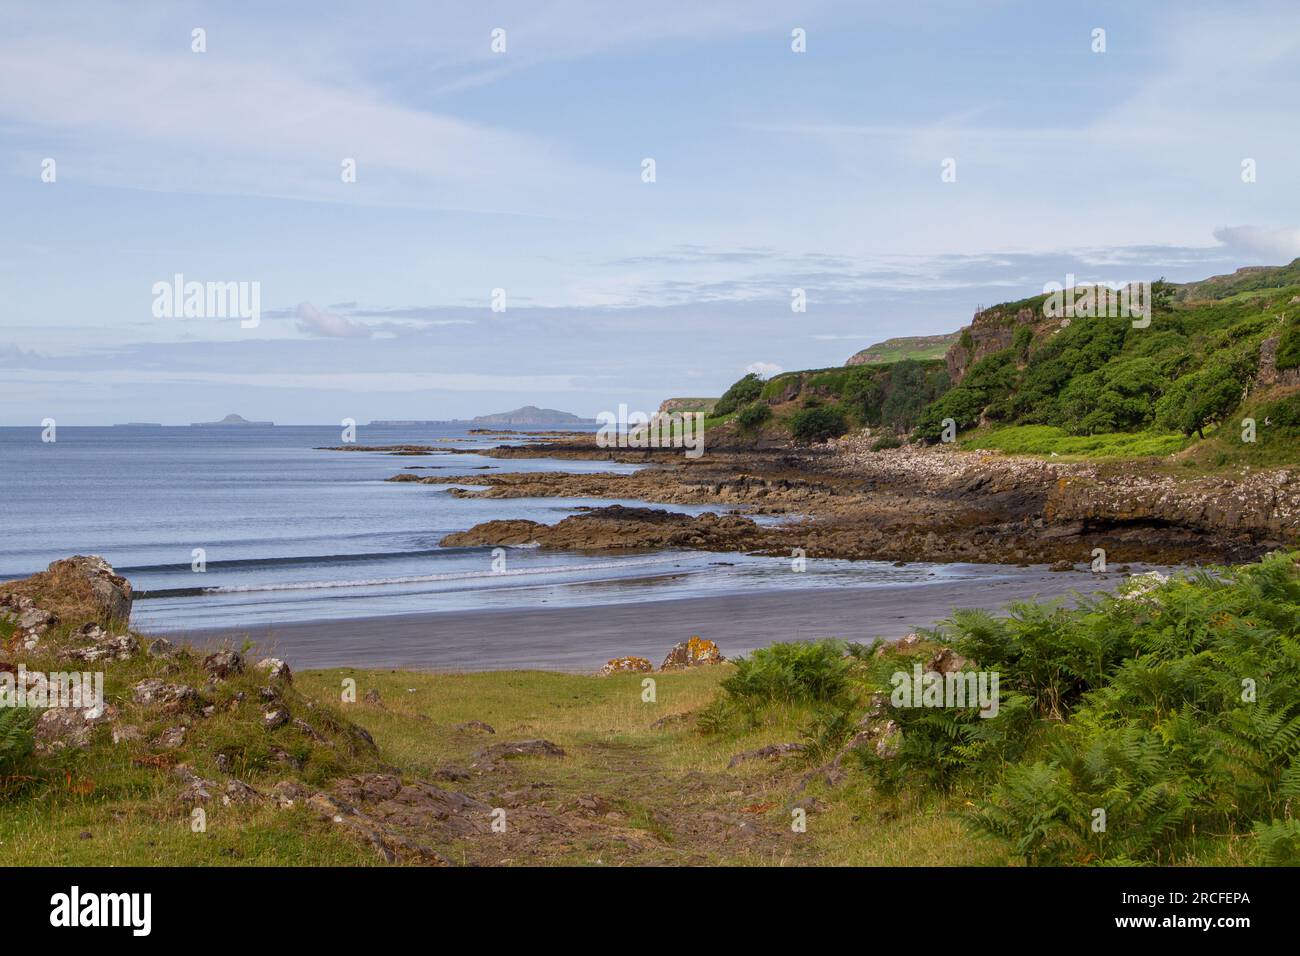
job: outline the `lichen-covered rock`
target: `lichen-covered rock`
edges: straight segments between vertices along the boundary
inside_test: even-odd
[[[495,734],[496,732],[492,726],[480,720],[472,720],[467,722],[455,725],[455,729],[462,732],[478,732],[490,734]]]
[[[189,806],[207,802],[213,799],[212,795],[217,789],[217,782],[200,777],[189,764],[179,764],[171,770],[173,775],[183,782],[182,790],[177,795],[178,801]]]
[[[950,647],[943,647],[927,662],[926,672],[934,672],[945,675],[965,669],[970,662]]]
[[[90,745],[94,728],[100,724],[110,720],[116,715],[116,711],[102,707],[97,709],[53,708],[44,711],[38,719],[33,731],[34,746],[37,753],[48,753],[66,749],[80,749]]]
[[[280,681],[287,684],[292,682],[291,672],[287,663],[278,658],[264,658],[255,665],[256,669],[266,671],[269,679],[273,681]]]
[[[135,685],[132,692],[133,702],[145,706],[161,706],[170,710],[176,710],[195,703],[199,700],[198,694],[191,686],[175,683],[169,683],[157,678],[146,678]]]
[[[688,641],[680,642],[671,649],[660,668],[662,671],[721,663],[726,660],[718,647],[713,641],[700,638],[698,635],[693,635]]]
[[[646,658],[631,656],[610,659],[600,670],[600,676],[608,676],[616,673],[635,672],[648,672],[653,670],[653,664]]]
[[[897,650],[906,652],[915,649],[923,640],[922,635],[915,633],[909,633],[898,641],[895,646]]]
[[[138,652],[139,644],[135,637],[129,634],[110,635],[97,625],[92,624],[84,627],[77,633],[76,638],[83,641],[90,641],[89,645],[75,648],[65,655],[69,660],[84,663],[127,660]]]
[[[159,749],[168,750],[178,749],[185,744],[187,733],[185,726],[178,725],[164,730],[154,742],[154,746]]]
[[[230,778],[224,787],[221,798],[223,805],[242,804],[261,802],[266,799],[263,794],[251,786],[235,778]]]
[[[231,649],[221,649],[207,656],[202,663],[204,668],[213,678],[222,679],[241,673],[244,666],[243,656],[238,652]]]
[[[282,708],[277,708],[266,711],[263,715],[262,722],[264,728],[269,731],[275,730],[289,722],[290,718],[288,711]]]

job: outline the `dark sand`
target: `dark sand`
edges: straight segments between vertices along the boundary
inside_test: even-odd
[[[648,658],[657,666],[673,644],[694,634],[716,641],[727,656],[735,656],[775,642],[833,637],[868,642],[877,636],[894,639],[949,616],[954,608],[1000,609],[1012,601],[1115,588],[1126,578],[1123,574],[1051,573],[1040,568],[1019,570],[1008,579],[1006,568],[990,568],[990,579],[834,589],[787,589],[595,606],[435,612],[342,620],[286,623],[269,627],[182,632],[168,636],[202,646],[245,637],[257,642],[259,652],[283,657],[296,669],[342,667],[440,670],[545,669],[579,672],[595,671],[609,658],[632,654]]]

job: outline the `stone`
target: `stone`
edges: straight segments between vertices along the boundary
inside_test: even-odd
[[[292,676],[288,664],[279,658],[264,658],[255,665],[256,669],[267,671],[269,680],[280,681],[287,684],[292,682]]]
[[[687,641],[677,643],[669,652],[660,668],[661,671],[687,668],[697,666],[721,663],[725,660],[718,647],[713,641],[700,638],[698,635],[694,635]]]
[[[895,646],[897,650],[904,651],[909,651],[916,648],[923,641],[923,637],[917,633],[909,633],[898,641]]]
[[[160,658],[170,658],[176,656],[179,652],[179,648],[171,642],[163,638],[159,638],[152,641],[147,648],[147,652],[149,656]]]
[[[371,688],[364,694],[363,701],[367,704],[378,706],[382,706],[381,695],[377,688]]]
[[[96,714],[92,709],[62,708],[52,708],[44,711],[37,720],[33,732],[34,748],[39,753],[49,753],[67,749],[81,749],[90,745],[94,727],[112,718],[106,707]]]
[[[540,756],[558,758],[566,756],[565,751],[557,745],[549,741],[538,739],[496,744],[475,754],[470,769],[487,770],[496,769],[503,761],[523,756]]]
[[[115,573],[111,565],[98,555],[77,556],[53,562],[48,567],[48,572],[56,576],[71,573],[83,578],[89,586],[90,592],[101,620],[108,625],[113,623],[125,625],[129,619],[133,598],[132,587],[126,579]]]
[[[455,730],[463,732],[478,732],[490,734],[495,734],[496,732],[492,726],[480,720],[472,720],[467,722],[455,725]]]
[[[653,671],[653,665],[647,658],[628,656],[611,659],[604,665],[599,672],[601,676],[608,676],[615,673],[634,672],[648,672]]]
[[[80,636],[88,637],[94,642],[88,647],[75,648],[65,656],[70,660],[83,663],[127,660],[139,651],[139,643],[130,633],[114,636],[107,635],[96,624],[80,631]]]
[[[936,672],[944,675],[965,669],[970,662],[950,647],[943,647],[929,661],[926,668],[927,672]]]
[[[287,809],[292,807],[297,803],[310,797],[311,793],[306,787],[296,781],[290,780],[283,780],[274,785],[271,790],[271,797],[281,809]]]
[[[204,668],[213,678],[224,679],[242,672],[244,667],[243,657],[239,652],[229,649],[221,649],[207,656],[202,663]]]
[[[270,709],[263,714],[262,723],[264,728],[269,731],[273,731],[288,723],[290,719],[288,711],[282,708]]]
[[[650,725],[650,729],[660,730],[675,724],[683,722],[690,718],[692,714],[685,712],[666,715],[656,720]]]
[[[179,725],[164,730],[154,742],[153,746],[159,749],[170,750],[178,749],[186,743],[187,732],[185,727]]]
[[[177,797],[178,801],[188,806],[207,802],[213,799],[212,795],[217,789],[216,782],[200,777],[189,764],[179,764],[172,769],[172,775],[182,780],[183,786]]]
[[[308,723],[301,719],[295,718],[291,721],[293,727],[317,743],[328,743],[327,739]]]
[[[806,745],[799,743],[783,743],[768,745],[757,749],[736,754],[729,761],[728,768],[733,768],[744,762],[757,759],[774,760],[782,756],[797,753],[801,753],[806,749]]]
[[[197,692],[189,686],[176,683],[169,683],[157,678],[147,678],[134,685],[132,696],[135,703],[145,706],[161,706],[167,709],[176,710],[197,702],[199,698]]]
[[[221,800],[223,805],[240,804],[245,804],[257,802],[261,802],[266,799],[259,791],[247,784],[235,778],[230,778],[223,789]]]

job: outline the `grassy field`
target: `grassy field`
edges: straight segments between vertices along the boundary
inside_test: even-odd
[[[302,775],[320,780],[370,764],[398,771],[404,780],[431,779],[442,767],[467,765],[479,749],[499,741],[545,738],[567,751],[563,759],[520,758],[493,773],[447,786],[496,805],[526,792],[530,806],[575,824],[568,831],[513,847],[505,834],[442,843],[435,848],[453,863],[505,865],[727,864],[731,865],[1004,863],[1006,857],[996,845],[971,835],[952,812],[961,801],[881,798],[858,786],[798,789],[808,766],[796,755],[727,767],[732,755],[776,742],[797,741],[810,713],[797,707],[774,709],[761,727],[732,734],[700,734],[691,716],[655,727],[662,717],[696,714],[713,699],[731,664],[673,673],[654,674],[657,702],[643,702],[642,675],[588,676],[540,672],[442,674],[337,670],[295,674],[295,692],[317,703],[315,713],[335,712],[369,731],[378,746],[377,760],[331,764],[301,741],[307,763]],[[176,783],[165,766],[182,758],[205,776],[221,777],[211,766],[217,752],[245,754],[237,776],[264,791],[285,774],[265,759],[263,732],[235,713],[192,722],[183,754],[150,763],[148,745],[113,745],[102,739],[85,751],[41,758],[41,764],[5,778],[0,813],[0,846],[10,861],[30,865],[374,865],[382,862],[375,851],[302,805],[286,810],[262,805],[208,805],[206,833],[192,833],[188,808],[176,802]],[[792,805],[801,798],[808,809],[806,832],[792,831]],[[358,704],[338,704],[343,678],[356,680]],[[592,829],[575,816],[578,806],[593,807],[600,826]],[[495,734],[456,729],[471,720],[490,724]],[[368,691],[378,691],[379,702],[364,700]]]

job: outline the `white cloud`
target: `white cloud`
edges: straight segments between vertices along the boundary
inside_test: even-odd
[[[334,338],[370,338],[374,332],[365,324],[353,321],[333,312],[325,312],[318,309],[310,303],[304,302],[297,307],[297,326],[300,331],[312,335]]]
[[[1215,239],[1234,250],[1264,257],[1274,263],[1285,264],[1300,256],[1300,229],[1279,229],[1248,225],[1229,227],[1222,227],[1214,230]]]
[[[778,374],[783,371],[782,366],[773,363],[760,361],[749,364],[745,370],[747,374],[753,373],[765,378]]]

